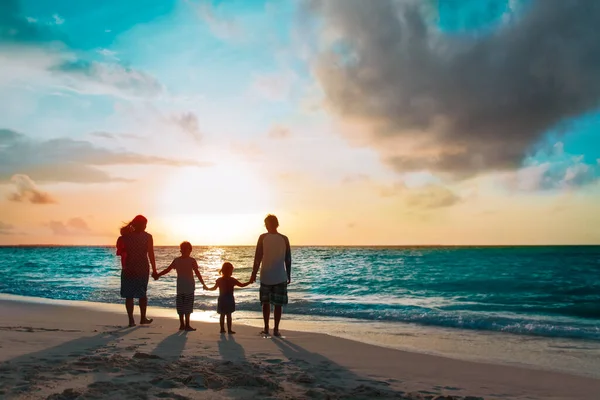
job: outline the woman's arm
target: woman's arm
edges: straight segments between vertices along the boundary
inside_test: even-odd
[[[156,275],[157,273],[155,257],[153,242],[153,237],[149,233],[148,250],[148,254],[152,268],[153,272],[153,275]]]
[[[121,261],[122,269],[125,269],[126,263],[127,254],[125,248],[125,244],[122,242],[124,241],[123,236],[121,236],[117,239],[116,246],[116,255],[121,257]]]
[[[162,272],[158,273],[155,271],[153,275],[156,275],[156,279],[157,279],[162,276],[170,272],[173,268],[173,264],[172,264],[164,270]]]

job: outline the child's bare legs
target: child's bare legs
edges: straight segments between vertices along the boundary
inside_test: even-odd
[[[220,333],[226,333],[224,325],[225,319],[225,314],[221,314],[220,317]]]
[[[235,334],[234,330],[233,332],[232,329],[232,317],[231,313],[227,313],[229,314],[226,314],[227,318],[227,330],[229,334]]]
[[[188,331],[196,331],[196,329],[191,327],[190,324],[190,313],[186,313],[185,316],[185,330]]]
[[[184,314],[178,314],[179,316],[180,325],[179,330],[183,330],[185,329],[184,318]]]
[[[136,325],[135,322],[133,314],[134,310],[134,299],[132,298],[126,298],[126,299],[125,303],[129,321],[129,327],[132,327]]]

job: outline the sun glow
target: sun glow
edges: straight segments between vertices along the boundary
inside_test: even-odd
[[[209,168],[200,169],[194,168],[181,168],[169,178],[160,197],[159,208],[169,242],[176,243],[187,240],[197,245],[223,245],[252,244],[263,228],[263,219],[274,203],[270,184],[253,171],[252,166],[234,160],[222,160],[219,164]]]
[[[168,220],[167,235],[172,242],[176,244],[185,240],[189,241],[194,245],[234,245],[251,244],[255,241],[262,228],[262,222],[265,214],[261,213],[254,214],[193,214],[171,215]]]

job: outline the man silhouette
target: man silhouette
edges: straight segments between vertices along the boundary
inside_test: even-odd
[[[254,283],[260,267],[260,280],[261,284],[259,293],[260,301],[262,305],[264,324],[264,329],[261,333],[265,335],[269,335],[269,324],[271,305],[272,303],[274,307],[274,328],[273,332],[274,336],[281,336],[279,329],[279,325],[282,314],[282,306],[288,304],[287,286],[291,281],[291,251],[288,238],[277,231],[279,224],[276,216],[269,214],[264,221],[267,232],[261,235],[258,240],[255,254],[253,270],[250,281]]]

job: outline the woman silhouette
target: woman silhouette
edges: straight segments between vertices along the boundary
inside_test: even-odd
[[[152,265],[153,276],[157,275],[152,235],[146,232],[147,220],[144,216],[139,215],[121,229],[122,235],[117,242],[118,252],[122,258],[121,287],[120,293],[122,298],[126,299],[125,303],[129,321],[129,327],[136,326],[133,315],[134,305],[134,298],[138,298],[141,316],[140,324],[149,324],[154,320],[146,318],[147,300],[147,289],[149,278],[149,266]]]

